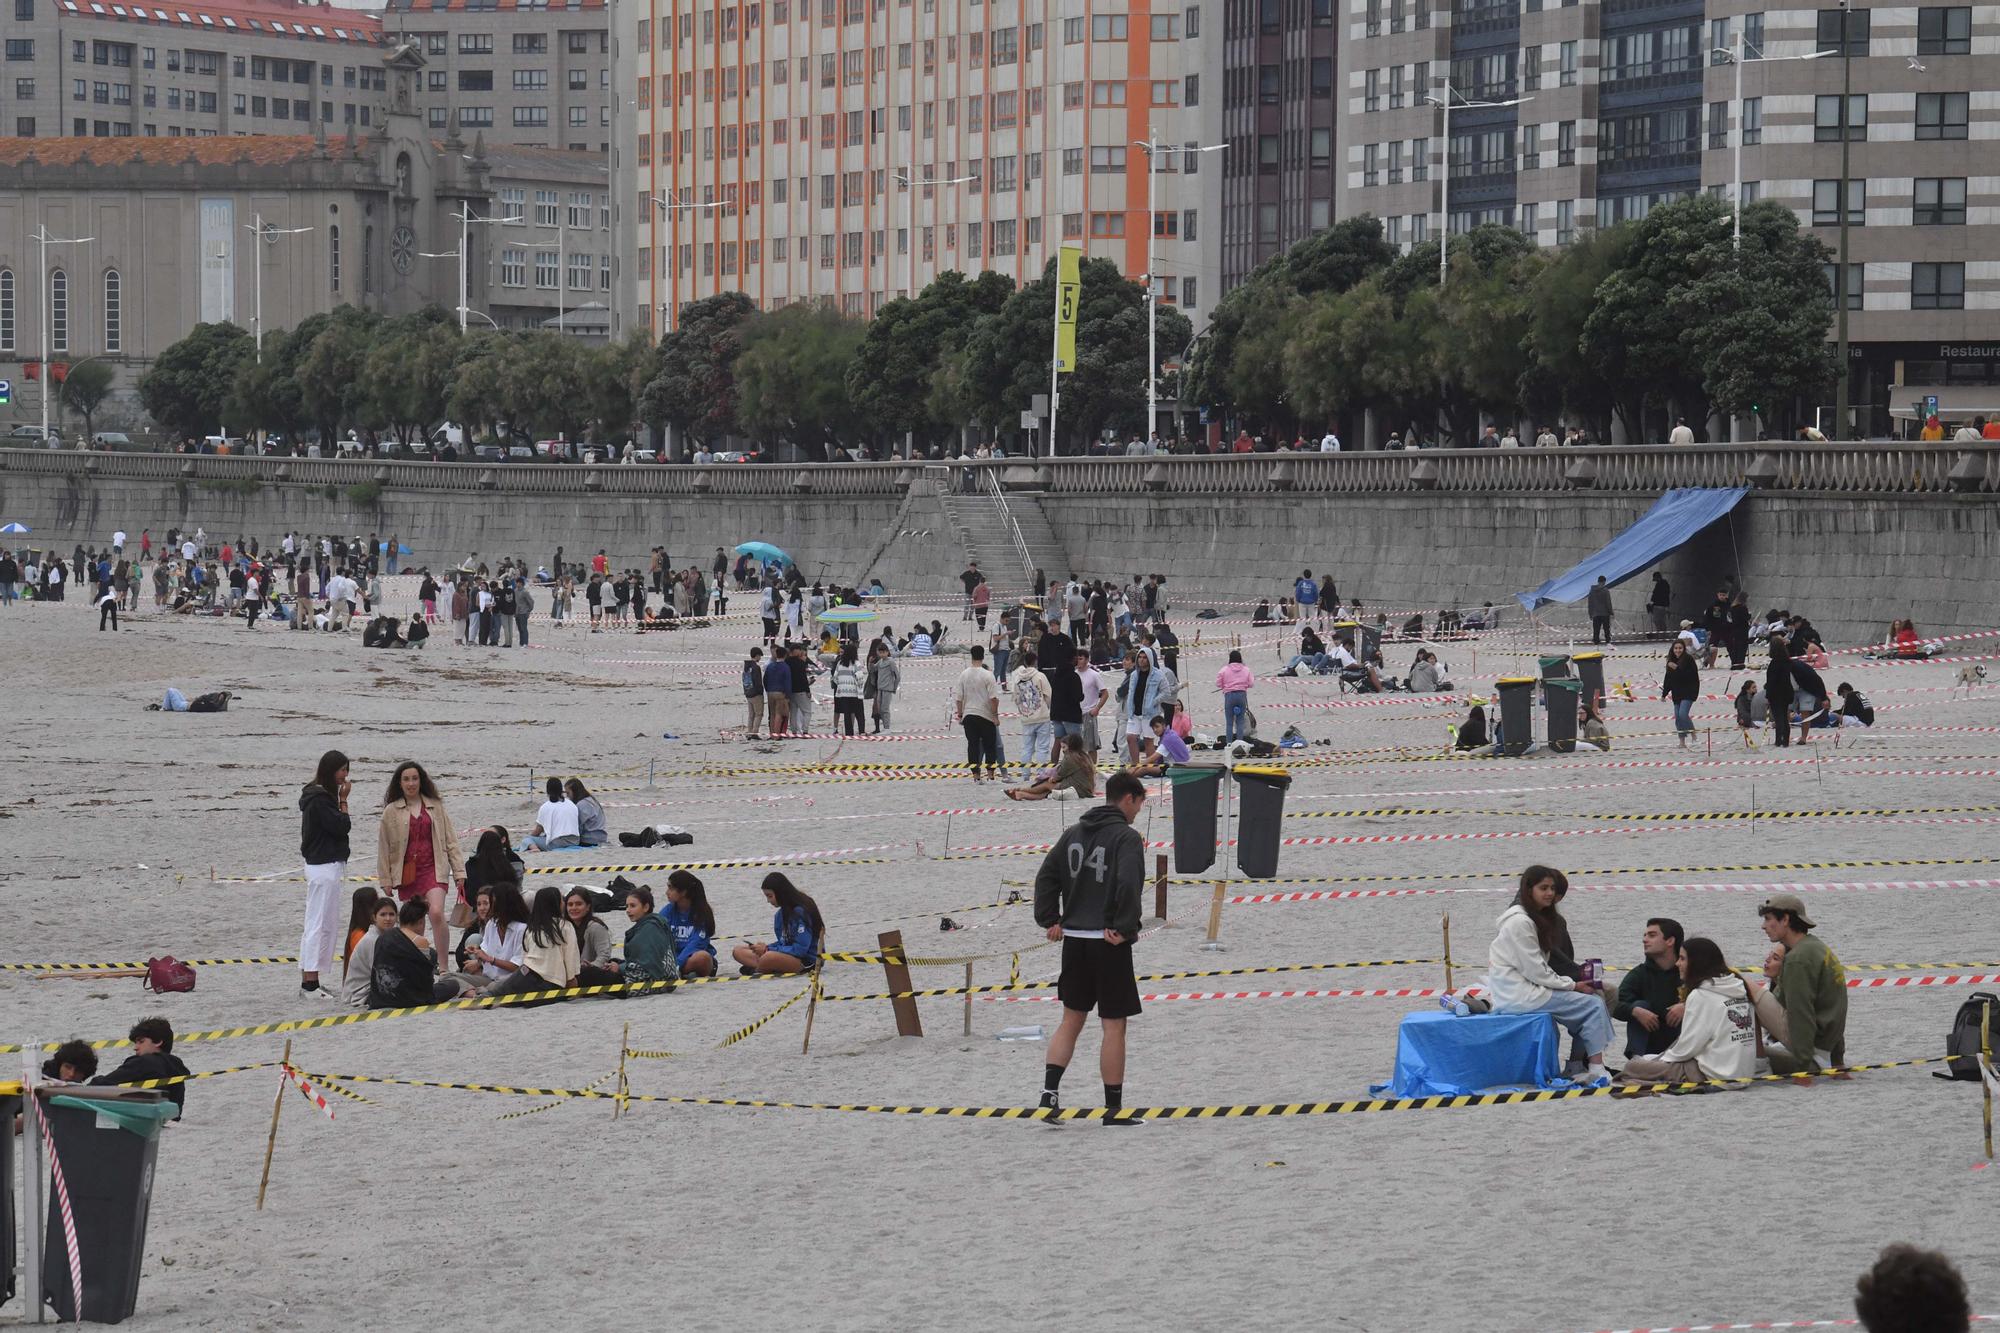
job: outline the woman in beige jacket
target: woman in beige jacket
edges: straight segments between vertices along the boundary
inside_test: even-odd
[[[450,953],[445,911],[446,879],[462,893],[466,871],[456,832],[428,773],[416,761],[404,761],[396,770],[387,789],[378,832],[378,874],[384,893],[392,892],[401,903],[421,898],[427,903],[440,974],[449,966]]]

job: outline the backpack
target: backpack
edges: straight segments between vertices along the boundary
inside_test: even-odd
[[[1990,1040],[2000,1043],[2000,997],[1991,992],[1980,991],[1974,994],[1960,1006],[1947,1037],[1947,1063],[1949,1072],[1935,1072],[1934,1077],[1976,1082],[1981,1080],[1979,1065],[1981,1013],[1988,1014]]]
[[[742,689],[746,698],[755,698],[764,693],[762,671],[760,665],[754,662],[746,662],[742,669],[741,678]]]
[[[218,691],[200,695],[190,703],[187,711],[195,713],[226,712],[231,695],[230,691]]]
[[[194,968],[169,956],[155,958],[149,958],[146,965],[146,975],[142,983],[145,988],[156,993],[189,992],[195,989],[196,975]],[[1976,1025],[1974,1040],[1976,1048]]]

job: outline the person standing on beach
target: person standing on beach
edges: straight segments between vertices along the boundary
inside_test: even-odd
[[[998,684],[984,663],[984,648],[976,643],[970,650],[970,664],[960,675],[954,689],[954,713],[965,734],[967,745],[967,761],[975,784],[982,780],[982,762],[986,775],[997,781],[1001,777],[997,726],[999,714]]]
[[[331,995],[320,987],[319,974],[330,966],[342,927],[342,883],[349,855],[350,816],[347,808],[351,788],[348,757],[336,749],[323,753],[312,781],[303,788],[299,802],[301,817],[301,853],[306,881],[305,920],[299,950],[302,996]]]
[[[463,895],[466,873],[457,835],[430,776],[420,763],[409,759],[398,766],[386,790],[378,830],[378,875],[385,889],[392,891],[400,903],[421,899],[426,903],[440,969],[444,968],[450,955],[445,910],[447,877]]]
[[[1064,1015],[1049,1044],[1039,1107],[1050,1112],[1060,1111],[1059,1086],[1091,1009],[1098,1011],[1102,1029],[1100,1068],[1105,1093],[1106,1125],[1130,1126],[1144,1122],[1122,1115],[1128,1019],[1141,1012],[1131,947],[1139,932],[1144,874],[1142,838],[1132,826],[1147,797],[1144,782],[1124,771],[1107,780],[1105,804],[1091,810],[1062,834],[1043,860],[1034,884],[1034,918],[1050,940],[1063,943],[1058,993]]]

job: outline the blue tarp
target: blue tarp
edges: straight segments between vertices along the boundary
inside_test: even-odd
[[[1401,1021],[1395,1067],[1391,1083],[1371,1086],[1371,1092],[1400,1098],[1469,1095],[1486,1090],[1562,1086],[1557,1027],[1548,1013],[1492,1014],[1460,1017],[1436,1009],[1407,1013]]]
[[[1530,611],[1549,603],[1575,603],[1583,600],[1600,575],[1614,587],[1649,567],[1661,557],[1692,539],[1702,528],[1729,513],[1749,491],[1748,487],[1728,488],[1681,488],[1668,491],[1637,521],[1588,558],[1530,592],[1516,594],[1518,601]]]

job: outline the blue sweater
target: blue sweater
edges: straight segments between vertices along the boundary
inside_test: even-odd
[[[773,951],[797,957],[808,969],[816,963],[820,940],[812,935],[809,918],[803,908],[794,908],[789,912],[781,908],[774,914],[773,929],[773,940],[769,947]]]
[[[764,676],[765,692],[770,695],[788,696],[792,689],[790,668],[786,661],[779,659],[774,659],[766,666]]]
[[[697,952],[707,952],[714,958],[716,950],[710,933],[697,926],[689,914],[669,901],[657,912],[667,926],[674,940],[677,966],[684,969],[689,958]]]

